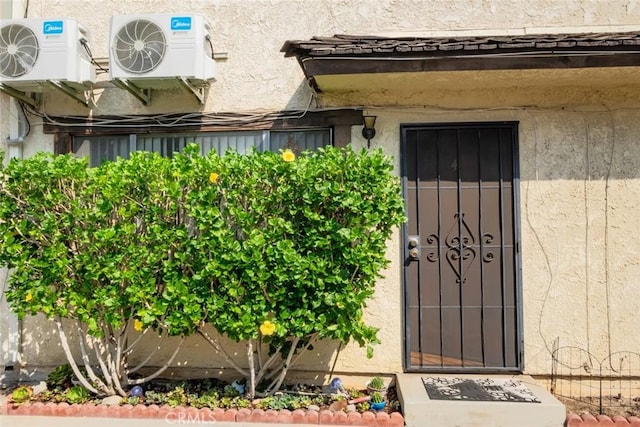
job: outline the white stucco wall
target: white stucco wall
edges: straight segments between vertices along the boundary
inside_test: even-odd
[[[394,157],[399,171],[399,127],[401,123],[514,120],[520,122],[521,213],[524,307],[525,368],[529,374],[548,373],[551,365],[550,350],[553,340],[559,337],[561,345],[577,345],[603,356],[611,351],[637,348],[640,343],[634,318],[634,297],[640,290],[640,243],[634,238],[640,199],[639,89],[632,74],[623,70],[612,78],[610,69],[582,80],[580,71],[565,73],[498,72],[491,74],[440,75],[422,79],[419,90],[397,75],[390,89],[380,90],[381,85],[352,91],[348,80],[343,90],[313,98],[296,61],[278,52],[285,41],[340,33],[370,35],[513,34],[574,31],[608,31],[640,28],[640,3],[631,1],[479,0],[424,0],[420,1],[364,0],[276,0],[158,1],[29,0],[28,17],[74,17],[92,32],[92,52],[96,58],[108,57],[109,17],[113,14],[176,12],[200,12],[211,24],[215,52],[228,52],[228,59],[217,63],[218,77],[209,90],[205,105],[199,105],[182,89],[154,92],[151,106],[145,107],[129,94],[112,86],[103,74],[93,93],[94,104],[88,109],[60,93],[45,93],[41,111],[58,115],[146,114],[186,111],[221,112],[296,109],[319,106],[364,106],[377,115],[377,135],[372,143]],[[337,372],[397,372],[402,370],[402,270],[400,232],[396,233],[389,245],[388,257],[391,261],[366,317],[381,329],[374,359],[366,362],[364,350],[352,345],[340,349],[336,366]],[[65,361],[46,321],[29,317],[23,324],[22,359],[26,369],[55,366]],[[198,338],[190,338],[177,358],[175,366],[214,369],[225,366]],[[30,116],[32,132],[24,144],[24,156],[53,148],[53,137],[42,133],[41,119]],[[337,345],[315,350],[300,366],[305,369],[325,372],[333,366]],[[8,97],[0,93],[0,150],[12,125]],[[354,127],[352,142],[357,146],[364,144],[359,127]]]

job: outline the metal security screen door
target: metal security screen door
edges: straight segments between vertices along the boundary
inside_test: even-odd
[[[521,371],[521,349],[519,256],[517,252],[517,123],[473,123],[450,125],[406,125],[401,128],[403,175],[408,222],[405,226],[405,366],[408,371]]]

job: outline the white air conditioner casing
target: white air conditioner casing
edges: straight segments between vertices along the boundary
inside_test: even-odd
[[[196,85],[205,85],[211,80],[215,79],[215,66],[209,33],[209,26],[200,14],[166,14],[115,15],[111,17],[109,70],[111,79],[125,79],[142,88],[166,87],[176,84],[176,78],[182,78]]]
[[[83,89],[95,83],[95,69],[87,52],[82,43],[90,44],[90,33],[75,20],[67,18],[58,19],[26,18],[20,19],[0,20],[0,83],[24,91],[40,91],[45,87],[44,83],[51,80],[62,82],[72,87]]]

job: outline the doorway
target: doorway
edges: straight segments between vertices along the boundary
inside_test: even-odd
[[[521,293],[519,263],[517,122],[422,125],[401,125],[402,171],[407,218],[404,230],[405,364],[406,371],[445,371],[450,372],[499,371],[522,372]]]

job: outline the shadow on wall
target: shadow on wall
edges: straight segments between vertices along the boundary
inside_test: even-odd
[[[1,366],[0,379],[0,388],[5,388],[19,382],[29,383],[43,381],[52,370],[59,366],[67,363],[55,325],[42,315],[25,318],[21,326],[22,334],[18,337],[19,361],[14,365]],[[199,336],[191,336],[185,340],[172,364],[160,377],[176,379],[205,378],[216,378],[229,381],[241,378],[240,374],[231,367],[217,351]],[[307,381],[323,383],[326,375],[330,375],[332,369],[339,354],[339,343],[331,341],[323,341],[302,355],[292,367],[290,375]],[[129,366],[135,366],[151,356],[140,373],[150,372],[154,371],[170,358],[180,341],[179,337],[162,338],[150,331],[136,347],[129,360]],[[210,327],[208,333],[220,341],[228,355],[243,368],[247,368],[246,346],[242,343],[238,343],[217,335]],[[82,364],[77,335],[72,334],[74,322],[63,321],[76,362]],[[132,332],[129,340],[134,341],[138,336],[138,332]]]
[[[1,367],[0,378],[0,387],[4,388],[16,382],[37,382],[45,379],[49,372],[56,367],[66,362],[55,326],[52,321],[40,314],[36,316],[27,316],[16,324],[17,328],[9,334],[5,335],[6,326],[2,325],[3,329],[2,344],[4,353],[8,358],[12,358],[11,349],[15,349],[17,353],[16,361],[7,359]],[[76,337],[70,337],[69,341],[73,349],[78,348]],[[14,314],[7,312],[3,314],[3,319]],[[76,360],[80,360],[79,352],[75,353]],[[73,322],[63,322],[70,328]]]
[[[182,345],[170,368],[161,376],[171,378],[201,378],[212,377],[231,380],[240,378],[238,372],[225,361],[224,357],[200,336],[196,335],[187,338]],[[313,377],[318,372],[329,373],[335,361],[340,343],[332,341],[322,341],[309,350],[301,354],[300,358],[293,363],[291,369],[301,376],[306,372],[311,372]],[[152,367],[162,366],[162,361],[169,359],[181,339],[177,337],[161,338],[152,333],[148,333],[140,341],[138,349],[131,357],[129,361],[130,365],[134,366],[146,359],[151,353],[155,352],[148,363],[148,369],[140,370],[145,372]],[[219,342],[229,356],[245,370],[248,366],[246,344],[232,341],[216,333],[212,327],[206,326],[206,333]],[[263,348],[263,361],[268,351],[266,344]],[[130,340],[134,339],[138,334],[134,332],[130,335]]]

